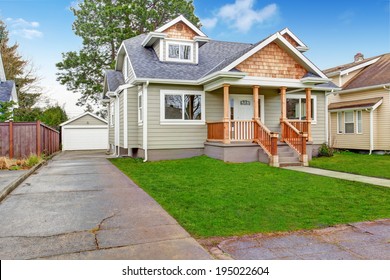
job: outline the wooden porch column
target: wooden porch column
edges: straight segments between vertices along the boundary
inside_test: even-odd
[[[230,136],[229,138],[230,129],[229,125],[230,119],[230,110],[229,93],[229,89],[230,85],[228,84],[224,84],[223,87],[224,108],[224,120],[223,118],[224,126],[224,136],[223,143],[228,144],[230,143]]]
[[[306,119],[308,123],[307,122],[308,129],[307,134],[308,132],[308,141],[312,141],[311,132],[311,122],[312,118],[311,113],[311,88],[307,88],[305,89],[306,95]]]
[[[281,87],[280,90],[281,106],[281,121],[286,119],[287,118],[286,107],[286,87]]]
[[[259,91],[259,86],[255,85],[254,87],[253,85],[253,98],[254,114],[254,121],[259,120],[258,100],[259,98],[258,99]]]

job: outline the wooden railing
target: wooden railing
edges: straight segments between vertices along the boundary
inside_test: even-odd
[[[276,156],[277,154],[277,148],[278,134],[276,133],[271,132],[263,123],[257,120],[258,121],[254,121],[254,141],[260,145],[267,154],[269,156]]]
[[[281,122],[282,136],[283,139],[285,143],[286,143],[292,148],[301,156],[306,155],[306,149],[307,133],[300,131],[293,125],[287,120],[282,120]]]
[[[309,126],[310,122],[305,120],[290,120],[289,118],[288,122],[292,125],[298,130],[301,132],[306,133],[310,132],[309,131]]]
[[[230,122],[231,124],[230,128],[231,126],[230,140],[235,141],[253,141],[254,137],[254,122],[251,120],[231,120]]]
[[[222,122],[207,122],[207,141],[220,141],[224,139],[224,122],[220,121]]]

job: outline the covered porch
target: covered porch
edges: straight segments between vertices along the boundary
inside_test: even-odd
[[[311,141],[312,102],[311,87],[299,88],[295,88],[284,86],[276,87],[272,87],[272,89],[277,91],[280,96],[278,103],[278,111],[280,107],[280,114],[275,112],[269,115],[265,113],[264,106],[271,106],[264,101],[264,95],[262,95],[262,90],[270,89],[270,87],[263,87],[259,85],[250,85],[251,95],[246,95],[232,94],[232,89],[236,86],[225,82],[222,86],[223,102],[223,115],[220,121],[207,121],[207,145],[221,148],[242,147],[241,150],[245,153],[251,153],[260,147],[268,163],[272,166],[280,166],[279,157],[289,147],[297,156],[302,165],[308,165],[307,141]],[[288,104],[286,96],[303,90],[305,94],[304,99],[297,104]],[[266,126],[264,121],[264,117],[268,119],[272,117],[277,124],[273,131]],[[288,112],[288,109],[295,106],[302,112],[298,118],[292,112]],[[279,116],[275,121],[275,114]]]

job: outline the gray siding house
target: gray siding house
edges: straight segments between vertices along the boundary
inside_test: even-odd
[[[10,80],[6,80],[6,77],[2,60],[1,52],[0,55],[0,102],[5,102],[14,101],[17,105],[18,101],[16,89],[15,82]]]
[[[153,160],[182,158],[205,154],[218,159],[237,162],[262,161],[274,166],[294,164],[307,164],[308,160],[328,138],[327,121],[327,95],[337,87],[303,54],[309,48],[287,28],[255,44],[215,41],[209,38],[182,15],[156,30],[124,41],[118,52],[115,69],[105,71],[104,90],[102,98],[109,106],[109,143],[112,153]]]

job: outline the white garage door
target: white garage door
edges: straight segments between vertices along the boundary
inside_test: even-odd
[[[108,145],[108,131],[107,127],[101,128],[85,128],[87,127],[79,128],[69,128],[63,127],[62,144],[62,150],[88,150],[103,149],[107,149]]]

